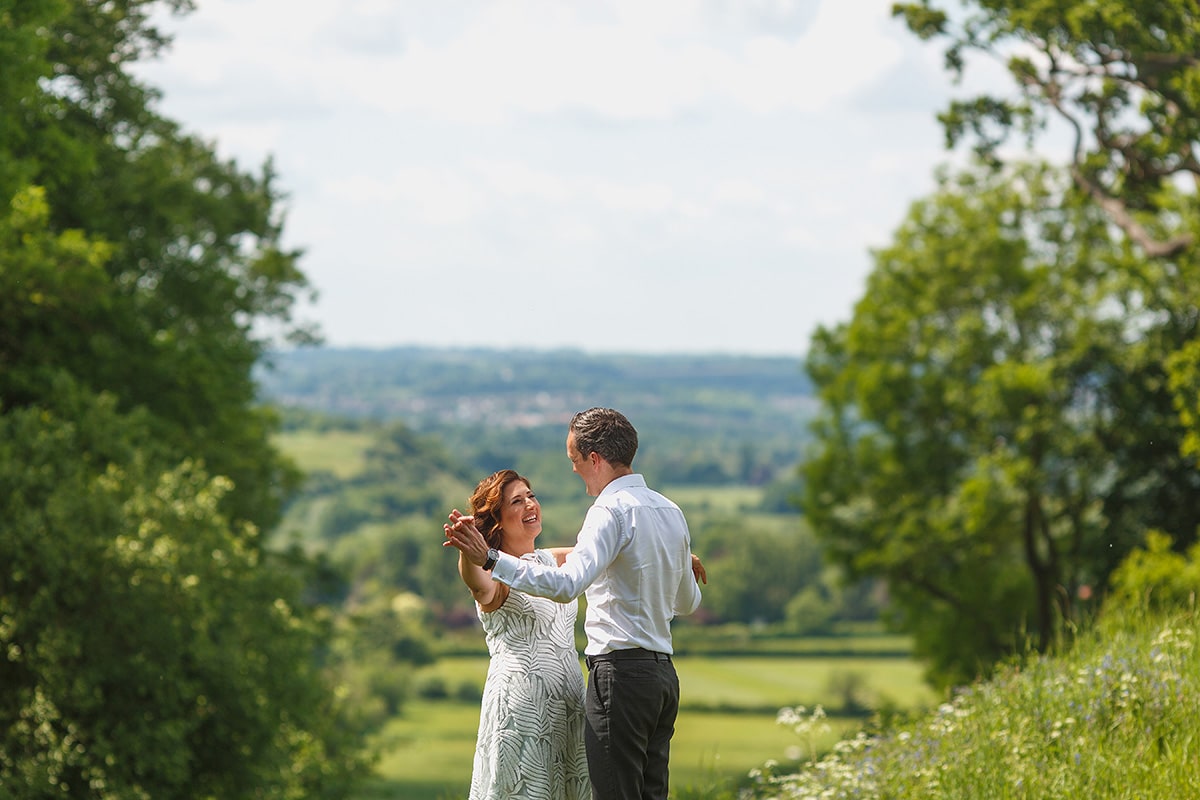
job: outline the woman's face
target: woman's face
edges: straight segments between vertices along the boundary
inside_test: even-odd
[[[527,536],[531,539],[539,534],[542,526],[540,504],[531,488],[524,481],[515,480],[505,488],[503,504],[500,515],[500,526],[507,538]]]

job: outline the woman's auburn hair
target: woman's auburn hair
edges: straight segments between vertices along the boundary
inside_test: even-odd
[[[475,518],[475,523],[490,547],[501,549],[503,534],[500,524],[501,509],[508,486],[518,480],[531,488],[529,480],[512,469],[502,469],[481,480],[476,487],[469,500],[471,513]]]

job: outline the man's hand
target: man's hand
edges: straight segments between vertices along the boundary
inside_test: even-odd
[[[476,528],[473,517],[464,515],[455,508],[449,515],[450,522],[444,525],[447,541],[443,542],[443,546],[454,547],[461,551],[466,559],[477,566],[481,567],[486,563],[489,546],[480,531]]]

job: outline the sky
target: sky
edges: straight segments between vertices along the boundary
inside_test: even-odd
[[[849,320],[872,265],[870,250],[887,244],[912,201],[933,191],[935,167],[950,159],[936,115],[960,89],[944,71],[939,44],[922,42],[889,14],[893,0],[273,0],[197,0],[196,12],[161,23],[175,37],[171,49],[136,72],[163,94],[159,110],[251,172],[271,157],[285,201],[285,245],[305,251],[299,265],[320,295],[299,316],[317,322],[328,345],[578,349],[594,353],[803,355],[814,329]]]

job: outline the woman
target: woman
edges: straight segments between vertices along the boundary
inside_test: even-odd
[[[584,682],[574,636],[577,606],[530,596],[492,580],[491,575],[459,555],[459,572],[474,596],[491,658],[484,689],[469,799],[518,798],[533,800],[586,800],[591,797],[584,744]],[[512,470],[502,470],[480,481],[469,501],[475,524],[491,546],[521,558],[561,566],[571,548],[536,549],[534,543],[542,528],[540,505],[527,479]]]

